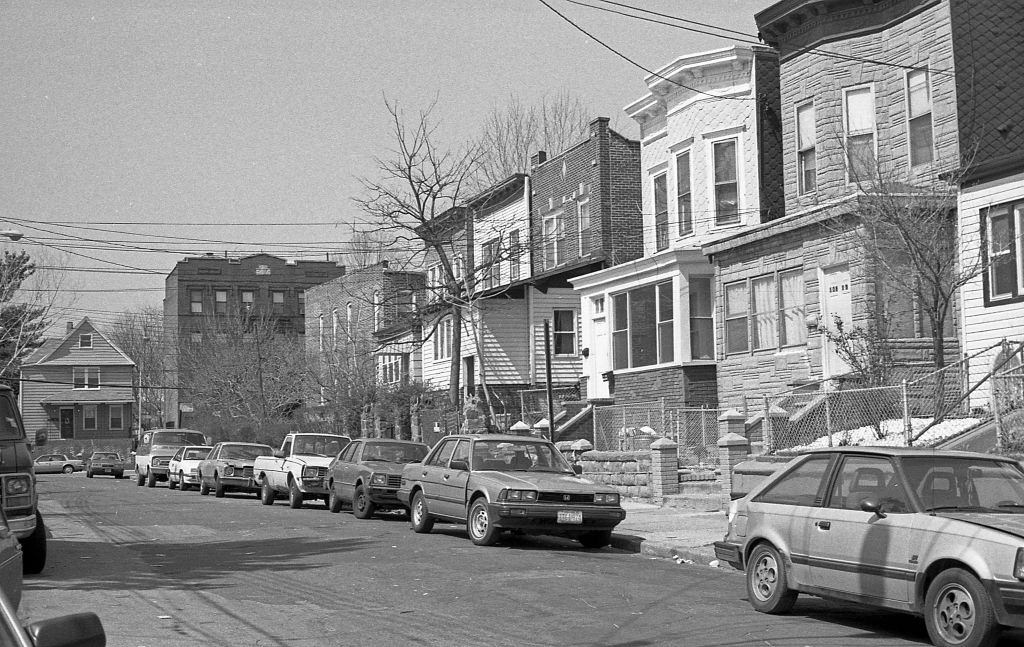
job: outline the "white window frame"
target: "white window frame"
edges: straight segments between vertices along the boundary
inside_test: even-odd
[[[714,275],[692,275],[687,278],[688,290],[687,298],[688,308],[688,318],[690,337],[690,361],[715,361],[715,330],[714,321],[715,299],[715,286]],[[694,325],[694,321],[704,321],[709,323],[707,331],[710,337],[711,356],[706,358],[697,357],[695,339],[698,333],[702,332],[700,328]],[[696,281],[707,281],[709,305],[707,314],[695,314],[694,302],[696,301],[696,292],[693,287]]]
[[[520,233],[517,228],[509,233],[509,279],[513,282],[521,279],[521,258],[520,239]]]
[[[450,359],[452,355],[452,349],[454,330],[454,319],[450,316],[446,316],[439,321],[434,333],[433,346],[434,360]]]
[[[873,84],[864,84],[843,88],[842,104],[843,118],[843,152],[845,163],[847,184],[856,184],[852,171],[853,162],[850,153],[850,146],[849,142],[852,137],[860,137],[870,134],[872,139],[872,164],[877,163],[877,148],[878,144],[877,123],[877,108],[876,97]],[[872,109],[871,116],[871,129],[850,130],[849,96],[854,93],[858,93],[865,90],[869,92]]]
[[[802,280],[803,268],[789,267],[727,283],[722,287],[725,298],[725,338],[724,350],[726,355],[738,355],[762,352],[779,352],[787,349],[807,345],[806,328],[796,328],[801,334],[797,340],[786,340],[784,324],[787,312],[792,311],[797,313],[797,327],[803,318],[802,314],[806,312],[806,290]],[[788,304],[783,300],[783,276],[799,274],[801,278],[800,304]],[[754,282],[771,281],[772,304],[768,310],[755,311]],[[744,345],[742,349],[730,350],[729,322],[743,321],[745,330]],[[759,339],[755,345],[755,332],[759,315],[773,322],[772,344]],[[728,294],[730,289],[742,288],[746,294],[743,312],[729,312]]]
[[[985,238],[984,259],[986,265],[985,296],[986,302],[996,305],[1006,302],[1012,302],[1024,297],[1024,244],[1021,233],[1024,229],[1024,202],[1011,202],[992,206],[982,210],[982,224]],[[1014,266],[1016,281],[1013,292],[995,293],[996,280],[997,259],[1009,255]],[[995,215],[1008,217],[1010,227],[1010,244],[998,253],[994,251],[992,228],[992,217],[994,211]]]
[[[542,225],[542,250],[543,266],[545,270],[556,267],[565,261],[559,253],[560,249],[564,244],[565,232],[563,210],[557,210],[543,216]]]
[[[240,290],[239,296],[242,312],[244,314],[249,314],[253,312],[255,304],[255,290],[247,289],[249,290]]]
[[[663,170],[651,176],[651,207],[654,214],[655,252],[666,250],[670,245],[669,206],[668,172]],[[663,209],[659,210],[658,200],[659,192],[659,183],[661,187],[661,192],[663,196]]]
[[[97,390],[101,388],[101,371],[100,367],[88,366],[74,366],[72,370],[73,374],[72,385],[73,390]],[[78,386],[79,382],[79,375],[81,379],[82,386]]]
[[[338,346],[339,322],[339,314],[337,308],[333,308],[332,313],[332,342],[331,344],[332,350],[336,350]]]
[[[203,289],[189,289],[190,305],[190,314],[203,314]],[[198,294],[198,301],[197,297]]]
[[[678,351],[675,336],[675,332],[679,318],[679,309],[676,300],[676,285],[672,278],[651,283],[634,286],[626,290],[611,295],[610,341],[611,349],[611,363],[614,370],[646,370],[655,367],[673,364],[677,361]],[[646,288],[654,288],[653,323],[655,333],[654,362],[647,364],[633,365],[632,325],[631,316],[633,312],[632,301],[636,292]],[[626,366],[616,366],[616,333],[625,333]],[[622,297],[626,298],[626,319],[625,326],[621,327],[622,322],[617,320],[615,308],[615,300]],[[663,288],[667,285],[672,314],[670,319],[661,319]],[[666,352],[666,343],[671,344],[672,356],[667,359],[662,359]]]
[[[111,430],[120,430],[124,429],[124,408],[122,404],[108,404],[108,428]],[[115,411],[119,412],[116,418],[119,422],[115,426],[115,418],[114,413]]]
[[[377,290],[374,291],[372,296],[373,304],[373,326],[375,331],[381,329],[383,322],[383,300],[381,291]]]
[[[675,200],[676,222],[679,237],[688,236],[694,234],[693,187],[693,158],[690,147],[674,152],[675,178]],[[686,170],[688,185],[686,193],[681,193],[679,184],[681,164],[679,159],[685,156],[686,160]],[[684,223],[683,213],[680,207],[682,197],[686,195],[686,222]]]
[[[324,318],[322,313],[319,313],[317,319],[318,317],[318,350],[323,353],[324,347]]]
[[[743,181],[742,164],[743,156],[742,139],[738,132],[727,136],[712,138],[707,141],[709,156],[708,172],[710,204],[714,226],[720,228],[733,227],[743,223]],[[736,153],[735,165],[736,205],[736,214],[729,220],[724,222],[718,211],[718,189],[719,183],[715,173],[715,163],[718,145],[734,142]],[[722,181],[723,185],[728,183]]]
[[[378,355],[379,371],[379,377],[381,384],[392,386],[399,385],[404,382],[404,367],[407,362],[407,354],[397,353],[382,353]]]
[[[284,290],[271,290],[271,310],[272,314],[281,315],[285,314],[285,305],[286,295]]]
[[[579,344],[578,343],[578,314],[576,310],[572,309],[560,309],[552,310],[551,326],[552,348],[552,354],[556,356],[574,356],[578,355]],[[560,313],[569,313],[570,317],[571,327],[569,330],[562,330],[557,328],[557,324],[558,318],[555,314]],[[571,352],[557,352],[558,345],[555,340],[560,337],[563,338],[571,338]]]
[[[799,195],[805,195],[816,191],[817,160],[816,133],[817,118],[816,113],[816,107],[813,101],[806,101],[795,106],[795,140],[797,163],[797,186]],[[801,141],[807,133],[803,133],[801,129],[801,113],[805,110],[809,110],[811,114],[811,121],[813,132],[809,133],[809,139],[801,146]],[[813,173],[810,184],[807,182],[807,159],[813,160]]]
[[[228,290],[215,290],[214,293],[215,298],[214,303],[214,314],[226,315],[228,311]]]
[[[297,290],[296,294],[298,307],[298,313],[300,316],[304,316],[306,312],[306,302],[305,300],[306,296],[304,290]]]
[[[908,153],[908,160],[911,167],[915,167],[931,163],[935,160],[934,123],[933,117],[934,105],[931,88],[931,77],[929,69],[926,67],[917,69],[908,70],[905,76],[906,118],[906,125]],[[930,144],[928,148],[929,152],[927,159],[915,161],[913,152],[914,152],[912,122],[927,117]],[[924,74],[924,86],[926,93],[927,110],[912,114],[911,91],[912,76]]]
[[[98,405],[94,404],[84,404],[82,410],[83,420],[83,430],[88,431],[96,431],[98,428]],[[90,426],[89,422],[91,418],[92,423]]]
[[[593,252],[594,247],[593,243],[590,239],[592,224],[592,215],[590,212],[590,202],[589,195],[581,195],[576,203],[577,209],[577,220],[579,231],[579,254],[581,258],[588,255]]]
[[[93,348],[93,337],[92,333],[84,333],[79,335],[79,348]]]

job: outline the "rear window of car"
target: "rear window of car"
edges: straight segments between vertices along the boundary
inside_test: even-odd
[[[108,460],[117,460],[120,458],[118,454],[114,453],[97,453],[93,455],[93,459]]]
[[[810,457],[777,479],[753,500],[762,503],[803,506],[821,506],[823,498],[824,482],[831,459],[828,455]]]
[[[201,460],[205,458],[209,455],[210,451],[209,449],[195,449],[186,451],[182,460]]]

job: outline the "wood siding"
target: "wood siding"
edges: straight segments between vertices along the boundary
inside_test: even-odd
[[[579,294],[572,289],[562,288],[551,288],[546,294],[534,289],[530,289],[530,335],[533,351],[533,384],[546,384],[544,329],[544,320],[553,320],[553,310],[573,310],[576,314],[576,342],[575,355],[552,356],[552,384],[566,386],[576,384],[582,375],[582,358],[580,354],[582,336],[581,332],[581,304]]]

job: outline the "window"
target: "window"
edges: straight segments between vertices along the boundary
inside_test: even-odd
[[[284,305],[285,305],[285,291],[271,291],[271,295],[272,313],[275,315],[283,315],[285,311]]]
[[[79,348],[93,348],[93,337],[91,333],[88,334],[81,334],[79,337]]]
[[[373,302],[373,325],[375,331],[381,328],[383,323],[383,303],[382,296],[380,291],[374,291],[372,298]]]
[[[306,311],[305,304],[305,294],[304,290],[298,290],[296,294],[297,298],[298,306],[298,315],[304,316]]]
[[[408,354],[393,353],[379,355],[380,380],[382,384],[389,385],[398,385],[404,383],[405,379],[406,366],[408,366]]]
[[[726,285],[726,354],[757,350],[774,349],[806,343],[806,326],[804,320],[804,291],[802,270],[796,269],[765,275]]]
[[[321,353],[324,349],[324,321],[323,314],[318,314],[318,348]]]
[[[354,328],[354,310],[353,305],[351,302],[346,305],[346,334],[351,341],[352,337]]]
[[[824,481],[831,458],[827,455],[818,455],[811,457],[799,464],[772,484],[756,498],[756,502],[787,505],[814,506],[820,506],[824,498]]]
[[[930,93],[929,80],[929,73],[927,69],[910,71],[907,75],[907,97],[908,131],[910,162],[912,166],[927,163],[933,161],[932,101]]]
[[[691,359],[714,359],[714,338],[712,277],[700,277],[694,276],[689,278],[689,311]]]
[[[403,319],[415,312],[415,295],[412,289],[400,289],[395,296],[395,313],[397,318]]]
[[[613,369],[632,368],[674,361],[673,319],[674,305],[672,297],[672,281],[667,281],[658,284],[636,288],[625,293],[612,296],[612,343]]]
[[[738,140],[732,139],[714,143],[713,149],[714,191],[716,225],[722,225],[733,224],[739,222],[739,207],[738,174],[737,164],[738,160]]]
[[[500,239],[496,238],[483,244],[481,252],[480,279],[482,289],[486,290],[494,287],[500,283],[500,275],[498,263],[500,258]]]
[[[653,180],[653,201],[655,216],[655,240],[656,251],[661,251],[667,249],[669,240],[668,225],[667,180],[667,174],[663,174],[656,176]]]
[[[214,312],[218,315],[227,315],[227,310],[228,294],[226,290],[216,290],[215,293]]]
[[[190,290],[190,312],[193,314],[201,314],[203,311],[202,294],[202,290]]]
[[[255,292],[251,290],[241,290],[240,295],[241,309],[243,313],[248,314],[253,311],[254,304]]]
[[[462,281],[465,275],[464,271],[465,262],[463,256],[460,254],[455,256],[452,262],[452,272],[456,281]]]
[[[816,190],[816,115],[813,103],[808,103],[797,107],[797,125],[798,191],[801,195]]]
[[[984,240],[983,248],[985,255],[983,262],[987,269],[984,275],[984,284],[986,301],[996,301],[1024,296],[1021,261],[1021,242],[1019,238],[1024,215],[1024,203],[1010,205],[999,205],[982,211],[982,233]]]
[[[593,305],[594,316],[603,316],[605,313],[605,297],[595,297],[592,299]]]
[[[119,430],[123,429],[123,405],[117,404],[111,404],[109,407],[109,430]]]
[[[88,430],[97,430],[97,405],[93,404],[83,405],[83,429]]]
[[[454,329],[453,320],[451,317],[446,317],[439,322],[434,332],[433,345],[433,353],[435,359],[445,359],[452,357],[452,349]]]
[[[521,275],[520,264],[520,238],[518,229],[509,233],[509,261],[510,265],[509,270],[509,276],[511,281],[519,280]]]
[[[100,367],[73,367],[73,389],[100,389]]]
[[[585,256],[595,249],[592,240],[590,206],[588,197],[581,197],[577,204],[578,223],[580,235],[580,255]]]
[[[443,288],[445,282],[442,276],[442,267],[439,263],[431,266],[427,269],[426,286],[428,290],[428,301],[433,302],[440,300],[440,293]]]
[[[552,268],[565,261],[565,233],[562,212],[556,212],[543,217],[543,267],[547,269]]]
[[[576,355],[576,313],[572,310],[553,310],[553,329],[552,333],[553,343],[553,353],[556,355]]]
[[[845,458],[830,493],[827,506],[834,509],[861,510],[861,504],[866,499],[873,499],[884,506],[884,512],[903,513],[911,511],[906,493],[899,481],[891,461],[884,457],[862,456],[851,455]]]
[[[875,153],[875,118],[874,95],[871,87],[862,87],[844,91],[845,140],[848,170],[848,181],[853,182],[870,180],[874,171]]]
[[[332,349],[336,349],[338,345],[339,323],[339,314],[337,308],[332,309],[332,341],[331,345]]]
[[[693,232],[692,196],[690,162],[690,152],[686,151],[676,155],[676,181],[677,213],[679,232],[680,237]]]

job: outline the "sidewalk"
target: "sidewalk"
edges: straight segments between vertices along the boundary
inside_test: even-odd
[[[715,560],[713,542],[720,540],[726,535],[727,519],[724,511],[707,512],[660,506],[647,503],[624,500],[621,505],[627,512],[626,518],[615,528],[611,543],[613,547],[652,556],[669,558],[706,565]]]

